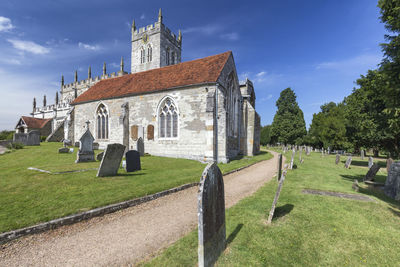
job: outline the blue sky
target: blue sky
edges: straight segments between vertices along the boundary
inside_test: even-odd
[[[384,42],[385,29],[379,20],[377,1],[369,0],[302,1],[294,0],[268,1],[126,1],[118,0],[106,1],[43,0],[39,1],[1,0],[0,5],[0,124],[0,129],[13,129],[20,115],[27,115],[31,112],[33,96],[37,98],[38,106],[42,104],[43,95],[47,94],[47,103],[54,104],[55,92],[59,90],[61,75],[64,74],[66,84],[73,81],[74,71],[78,69],[78,79],[87,78],[88,65],[92,66],[92,75],[101,75],[103,61],[107,63],[107,73],[118,71],[121,55],[125,58],[126,70],[130,64],[130,26],[133,18],[139,28],[157,21],[158,9],[163,8],[163,23],[177,34],[180,28],[183,33],[182,61],[186,61],[232,50],[240,79],[248,77],[254,82],[257,100],[256,107],[263,125],[270,124],[276,111],[275,103],[283,89],[290,87],[295,91],[299,105],[303,111],[307,125],[311,124],[312,114],[320,110],[320,105],[330,101],[339,102],[353,90],[355,80],[369,69],[375,68],[382,58],[380,43]]]

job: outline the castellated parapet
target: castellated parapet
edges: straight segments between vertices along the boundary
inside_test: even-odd
[[[134,73],[176,64],[181,62],[181,55],[182,37],[181,32],[178,36],[174,33],[162,23],[162,19],[161,10],[160,11],[158,22],[136,29],[135,23],[133,20],[132,29],[132,36],[131,43],[132,41],[131,60],[131,73]]]

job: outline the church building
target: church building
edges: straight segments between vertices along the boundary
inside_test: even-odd
[[[108,144],[115,143],[125,144],[129,149],[136,149],[139,138],[144,144],[144,152],[153,155],[210,161],[217,157],[219,162],[227,162],[240,154],[253,155],[260,151],[260,118],[255,109],[255,94],[252,82],[247,79],[243,83],[239,82],[232,51],[181,63],[182,37],[181,31],[177,36],[163,24],[161,9],[157,21],[151,25],[137,29],[134,21],[132,27],[131,74],[125,73],[122,59],[120,72],[107,75],[104,64],[103,76],[92,78],[89,68],[88,79],[78,82],[76,74],[74,83],[65,85],[62,78],[61,98],[51,112],[46,112],[46,108],[34,108],[33,117],[53,118],[53,131],[47,141],[61,141],[60,138],[77,142],[88,126],[102,149]],[[56,113],[59,105],[61,110]]]

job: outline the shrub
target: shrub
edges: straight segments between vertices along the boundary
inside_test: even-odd
[[[22,149],[24,146],[24,144],[16,142],[17,143],[11,143],[7,145],[7,148],[10,149]]]
[[[47,136],[41,136],[40,138],[40,142],[42,142],[46,141]]]

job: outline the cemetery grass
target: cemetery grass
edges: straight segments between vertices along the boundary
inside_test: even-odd
[[[92,170],[81,172],[58,174],[50,174],[26,169],[29,167],[33,167],[54,172],[99,168],[100,162],[74,163],[76,159],[77,147],[72,154],[59,154],[58,149],[62,145],[58,143],[41,143],[41,146],[26,146],[22,149],[13,151],[0,156],[0,233],[32,225],[76,213],[111,204],[152,194],[189,183],[199,182],[205,164],[191,160],[149,156],[141,157],[142,171],[127,173],[124,169],[120,168],[117,176],[113,177],[100,178],[96,177],[97,170]],[[243,157],[226,164],[220,164],[221,170],[225,173],[253,163],[272,158],[270,153],[264,152],[254,157]],[[102,151],[95,151],[95,155]]]
[[[312,153],[307,157],[303,151],[304,163],[300,165],[297,152],[294,163],[297,168],[288,171],[271,226],[265,224],[277,187],[275,179],[269,182],[253,195],[244,199],[226,211],[226,228],[227,248],[218,260],[216,266],[379,266],[398,266],[400,259],[398,251],[400,244],[400,203],[389,199],[378,190],[369,190],[362,184],[362,180],[367,171],[366,167],[351,166],[350,170],[344,168],[345,157],[341,157],[341,163],[335,166],[335,154],[321,158],[320,153]],[[197,266],[197,230],[194,230],[152,259],[140,264],[146,266]],[[364,202],[325,196],[301,194],[303,189],[315,189],[365,195],[371,197],[375,202]],[[362,187],[359,193],[352,190],[353,179],[358,179]],[[386,170],[381,169],[377,175],[378,181],[385,182]],[[286,154],[286,162],[290,162],[291,151]],[[360,161],[357,156],[352,158]]]

